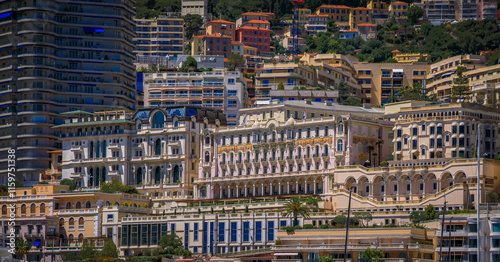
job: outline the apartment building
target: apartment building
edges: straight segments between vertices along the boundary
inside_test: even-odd
[[[144,82],[145,102],[145,107],[157,106],[180,105],[188,105],[204,107],[215,108],[222,110],[226,116],[229,125],[235,125],[238,123],[239,109],[245,107],[246,102],[246,82],[239,71],[227,71],[224,69],[214,69],[213,71],[184,73],[180,72],[145,74]]]
[[[403,53],[398,50],[394,50],[393,52],[392,50],[392,57],[398,62],[411,62],[426,61],[430,60],[430,55],[426,54],[416,53]]]
[[[308,35],[312,36],[316,36],[321,32],[327,32],[327,25],[328,15],[320,15],[312,14],[308,16],[308,21],[306,25],[305,24],[305,29]]]
[[[264,52],[269,52],[270,50],[271,40],[270,36],[272,31],[269,29],[258,27],[252,27],[244,26],[236,29],[236,40],[242,43],[246,46],[257,48],[259,53]]]
[[[352,64],[357,72],[357,76],[356,77],[359,85],[361,85],[361,96],[363,103],[370,103],[373,105],[382,105],[391,101],[390,100],[391,95],[396,93],[399,88],[403,86],[410,86],[414,83],[421,82],[425,80],[430,68],[427,63],[412,62],[410,63],[373,63],[360,62]]]
[[[386,1],[374,0],[368,0],[367,3],[367,8],[371,10],[372,10],[372,18],[375,19],[381,20],[382,19],[387,19],[389,16],[389,6]]]
[[[136,47],[134,51],[137,56],[174,56],[183,55],[185,50],[184,45],[185,38],[184,25],[184,20],[180,18],[159,17],[154,19],[135,19],[135,25],[134,30],[136,35],[133,41]]]
[[[329,101],[332,102],[336,102],[338,98],[338,91],[328,90],[271,90],[269,95],[271,100],[287,101],[288,100],[305,100],[309,99],[315,102],[325,102]]]
[[[242,56],[244,56],[244,44],[241,43],[236,41],[232,41],[231,44],[231,51],[232,55],[234,53],[238,54]]]
[[[311,13],[311,9],[303,8],[297,8],[296,13],[296,21],[298,22],[299,26],[302,26],[306,24],[308,20],[308,17]],[[295,15],[295,14],[293,14],[292,17],[293,20]]]
[[[283,38],[283,44],[282,44],[285,49],[291,51],[293,48],[293,38],[287,36]],[[297,45],[297,49],[300,51],[298,52],[303,52],[303,50],[307,47],[305,38],[297,37],[296,39]]]
[[[359,37],[366,41],[377,38],[376,37],[376,27],[378,27],[374,24],[368,23],[360,23],[356,25],[359,32]]]
[[[208,0],[182,0],[182,5],[181,14],[182,16],[186,16],[188,14],[193,14],[193,15],[197,14],[206,19],[208,18]]]
[[[286,90],[292,89],[296,86],[317,86],[317,78],[315,70],[311,69],[310,67],[299,64],[289,63],[280,63],[276,64],[264,64],[263,68],[256,70],[255,82],[257,95],[265,98],[269,96],[269,90],[276,90],[278,85],[282,82]]]
[[[368,8],[362,7],[355,7],[350,10],[349,17],[349,25],[350,29],[356,29],[358,24],[368,23],[372,23],[372,12],[373,11]]]
[[[126,185],[132,186],[151,197],[156,201],[170,202],[175,200],[192,198],[192,183],[197,174],[197,169],[199,157],[199,134],[204,127],[212,129],[216,125],[226,125],[224,114],[219,110],[209,109],[193,106],[171,106],[137,110],[133,115],[120,113],[110,114],[97,114],[92,117],[77,118],[57,127],[61,132],[61,138],[63,142],[63,178],[73,179],[79,187],[89,190],[99,190],[102,183],[116,179]]]
[[[408,7],[409,7],[408,3],[400,1],[394,1],[396,2],[391,2],[389,5],[389,15],[394,17],[397,18],[406,18],[407,14]]]
[[[257,12],[247,12],[242,14],[237,18],[236,23],[236,27],[242,27],[244,23],[253,20],[267,21],[269,22],[274,15],[273,13]]]
[[[56,131],[50,127],[62,123],[66,117],[58,113],[76,110],[94,111],[114,109],[133,109],[135,102],[135,73],[133,48],[134,2],[127,0],[119,3],[86,2],[77,4],[64,1],[54,1],[50,3],[37,1],[15,2],[9,1],[0,3],[0,9],[8,11],[2,15],[0,28],[3,33],[1,44],[3,48],[1,52],[0,87],[1,98],[0,123],[0,184],[7,184],[7,153],[9,149],[16,149],[16,178],[27,186],[35,184],[39,178],[39,174],[49,167],[50,158],[47,151],[60,149],[61,145]],[[16,14],[18,8],[23,10]]]
[[[381,259],[385,261],[408,261],[407,259],[422,261],[434,261],[435,255],[435,247],[430,239],[434,236],[436,230],[428,229],[413,228],[409,227],[377,228],[349,228],[349,241],[347,244],[347,261],[364,261],[359,255],[368,248],[380,250],[385,255]],[[297,261],[317,261],[321,257],[329,257],[335,259],[335,261],[342,261],[344,254],[346,232],[344,228],[332,229],[309,229],[295,230],[292,235],[283,230],[278,231],[277,236],[281,241],[281,245],[276,245],[271,248],[274,253],[274,259],[278,260]]]
[[[456,13],[460,14],[457,4],[458,0],[422,0],[413,4],[417,5],[422,8],[424,12],[423,20],[430,21],[434,25],[438,25],[456,20]]]
[[[251,20],[243,23],[242,27],[261,27],[266,29],[270,29],[270,23],[269,21],[255,20]]]
[[[231,37],[226,35],[223,35],[219,33],[215,33],[210,35],[205,35],[203,38],[204,51],[204,55],[209,56],[221,56],[227,59],[231,54],[232,50]]]
[[[427,93],[434,93],[438,99],[445,100],[450,99],[453,80],[456,76],[455,72],[459,66],[465,67],[467,71],[478,69],[485,67],[486,61],[484,56],[476,55],[460,55],[445,59],[431,65],[430,71],[427,77]]]
[[[496,2],[492,1],[487,1],[479,0],[477,4],[478,5],[477,12],[477,20],[481,20],[489,18],[494,18],[495,20],[497,13],[497,7]]]
[[[204,35],[199,35],[197,36],[193,36],[191,42],[191,56],[197,56],[204,55],[205,50],[204,45],[204,39],[203,41]]]
[[[475,70],[471,70],[465,73],[465,75],[469,80],[469,84],[472,95],[472,101],[478,103],[488,106],[500,108],[500,65],[497,65],[480,68]]]
[[[323,4],[316,9],[316,14],[319,15],[328,15],[328,20],[334,20],[337,25],[341,27],[344,26],[349,26],[349,18],[350,12],[352,8],[347,6],[341,5],[327,5]]]
[[[214,20],[207,23],[206,24],[206,35],[221,34],[219,35],[229,36],[233,42],[235,39],[235,31],[236,27],[234,22],[231,22],[223,20]]]
[[[377,109],[343,106],[329,102],[323,103],[307,101],[285,101],[269,105],[241,110],[241,126],[226,129],[222,128],[213,133],[206,134],[202,147],[202,159],[200,159],[199,177],[195,180],[197,197],[201,199],[214,199],[297,194],[324,194],[329,190],[327,176],[337,166],[351,165],[359,161],[358,156],[365,151],[364,145],[371,143],[375,144],[378,139],[390,140],[389,135],[392,131],[392,124],[378,119],[382,110]],[[379,153],[385,158],[390,153],[386,150]]]
[[[71,250],[76,252],[80,250],[83,240],[95,240],[97,244],[97,250],[101,249],[106,236],[103,232],[100,224],[105,218],[99,213],[107,206],[121,207],[123,214],[138,213],[147,213],[149,209],[140,207],[149,207],[149,199],[142,196],[122,194],[89,193],[69,192],[69,186],[40,184],[29,188],[16,188],[14,196],[0,196],[1,215],[0,219],[5,226],[1,232],[3,236],[9,235],[10,227],[6,224],[14,211],[16,215],[15,235],[29,242],[30,248],[27,254],[27,261],[58,261],[61,253]],[[132,207],[125,213],[122,205],[126,203]],[[14,209],[10,208],[10,203],[17,203]]]

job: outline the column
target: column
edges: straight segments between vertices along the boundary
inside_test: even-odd
[[[240,197],[239,190],[239,186],[237,183],[236,188],[236,197]]]
[[[194,199],[198,199],[198,186],[196,185],[194,185],[194,191],[193,189]]]
[[[271,181],[270,186],[270,195],[273,195],[274,193],[273,189],[273,185]]]
[[[487,106],[486,105],[488,104],[489,94],[487,90],[485,90],[484,97],[483,105]]]
[[[287,194],[290,194],[290,183],[291,182],[287,181]]]
[[[300,182],[296,181],[296,188],[295,193],[297,194],[299,190],[298,187],[299,189],[299,184],[298,183]]]
[[[400,191],[401,185],[400,187],[399,183],[397,183],[397,192],[395,192],[396,194],[396,200],[399,201],[400,199],[400,193],[401,189]]]
[[[437,188],[435,193],[437,193],[441,191],[441,179],[438,179],[437,182]]]
[[[223,193],[222,187],[221,185],[220,187],[220,191],[219,198],[222,199],[223,198],[222,191]]]
[[[312,181],[314,182],[313,185],[314,186],[313,193],[316,194],[316,190],[317,184],[316,180]]]
[[[244,194],[245,197],[248,197],[248,191],[247,184],[245,184],[244,191],[245,191]]]
[[[264,183],[262,183],[261,188],[261,196],[264,196]]]
[[[255,197],[256,195],[256,187],[254,183],[253,186],[253,195],[251,195]]]
[[[388,188],[387,187],[387,183],[384,182],[384,199],[383,197],[384,201],[387,201],[387,194]]]
[[[281,195],[282,194],[281,187],[281,182],[279,182],[278,185],[279,189],[278,187],[278,194]]]
[[[369,181],[369,197],[373,198],[373,183],[370,183]]]

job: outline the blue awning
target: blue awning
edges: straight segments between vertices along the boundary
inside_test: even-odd
[[[6,13],[0,14],[0,19],[8,17],[12,15],[12,12],[8,12]]]

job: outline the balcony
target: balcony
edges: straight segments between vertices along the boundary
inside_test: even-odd
[[[113,171],[109,171],[108,174],[110,176],[116,176],[120,175],[119,171],[117,170],[111,170]]]
[[[116,143],[110,143],[108,147],[110,148],[108,149],[120,149],[120,144]]]
[[[74,178],[73,179],[77,178],[81,178],[83,177],[81,172],[75,172],[77,173],[72,173],[70,174],[70,178]]]
[[[82,152],[83,150],[82,146],[78,145],[73,145],[70,150],[70,151],[75,152]]]

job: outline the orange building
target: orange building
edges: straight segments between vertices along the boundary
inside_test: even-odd
[[[206,34],[209,35],[215,34],[217,33],[231,37],[231,40],[235,40],[235,29],[236,27],[234,22],[231,22],[223,20],[216,20],[206,23]]]
[[[213,34],[204,36],[203,38],[204,46],[204,55],[211,55],[224,56],[222,57],[227,58],[231,55],[232,45],[232,41],[230,36],[219,34],[221,33],[215,33]]]

